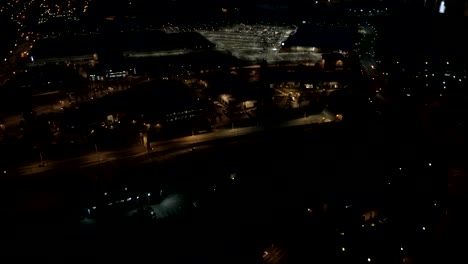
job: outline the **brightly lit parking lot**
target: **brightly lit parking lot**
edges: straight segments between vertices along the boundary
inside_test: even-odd
[[[289,36],[295,32],[295,27],[291,26],[251,25],[238,24],[233,26],[210,30],[201,29],[196,31],[216,45],[218,49],[230,51],[234,57],[235,56],[240,59],[250,61],[256,61],[264,59],[270,62],[281,61],[290,61],[304,60],[306,61],[315,60],[320,56],[316,54],[301,55],[288,53],[279,53],[282,43],[287,40]]]

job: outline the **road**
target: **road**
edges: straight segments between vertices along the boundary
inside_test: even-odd
[[[268,127],[262,126],[245,127],[239,128],[216,130],[210,133],[201,134],[152,143],[152,150],[148,152],[144,146],[139,144],[128,148],[116,151],[98,151],[90,153],[77,157],[60,160],[48,160],[46,156],[43,161],[48,165],[44,167],[39,167],[39,156],[37,162],[33,162],[16,168],[8,172],[14,175],[25,175],[36,174],[60,168],[82,168],[96,166],[100,164],[111,162],[116,162],[123,159],[147,158],[151,157],[151,160],[165,160],[191,151],[191,148],[195,145],[201,144],[202,145],[217,140],[238,137],[280,128],[303,126],[315,123],[330,122],[331,120],[326,118],[325,114],[320,114],[296,119],[280,123]],[[162,155],[157,155],[160,153],[169,153]]]
[[[272,244],[264,251],[263,255],[263,259],[265,264],[274,264],[285,263],[286,261],[285,255],[287,254],[286,250],[283,249],[283,248],[276,245]]]

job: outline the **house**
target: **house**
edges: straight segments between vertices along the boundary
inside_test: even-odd
[[[257,104],[257,100],[248,99],[239,97],[234,97],[233,95],[229,94],[220,94],[218,97],[218,101],[220,102],[228,108],[234,111],[238,111],[247,110],[253,108],[255,108]]]

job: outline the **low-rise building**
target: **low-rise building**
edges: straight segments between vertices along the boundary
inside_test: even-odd
[[[257,100],[239,97],[236,97],[232,95],[228,94],[222,94],[218,96],[218,100],[223,104],[229,109],[232,111],[240,111],[255,108],[257,105]]]

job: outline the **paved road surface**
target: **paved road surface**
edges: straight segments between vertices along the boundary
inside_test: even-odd
[[[152,149],[149,153],[144,146],[139,144],[128,148],[116,151],[102,151],[94,152],[77,157],[61,160],[49,160],[44,156],[44,162],[48,165],[44,167],[39,167],[39,157],[38,161],[16,168],[8,173],[23,175],[34,174],[43,172],[57,168],[74,168],[78,167],[82,168],[87,167],[94,166],[105,163],[118,161],[124,159],[129,159],[149,157],[159,153],[169,153],[155,157],[156,160],[161,160],[171,158],[178,155],[189,152],[194,144],[204,144],[216,140],[230,138],[252,134],[272,129],[287,127],[303,126],[314,123],[320,123],[330,121],[322,114],[295,119],[268,127],[258,126],[217,130],[213,132],[209,133],[190,136],[164,141],[152,143]]]

